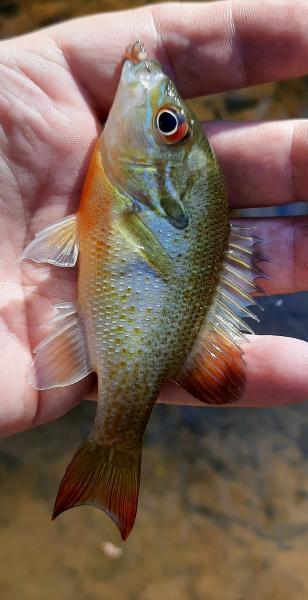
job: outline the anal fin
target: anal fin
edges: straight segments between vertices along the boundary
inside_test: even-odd
[[[75,383],[88,375],[93,369],[88,352],[86,338],[82,322],[78,316],[76,308],[72,303],[56,305],[57,313],[50,323],[55,325],[55,332],[42,341],[34,350],[34,359],[31,366],[30,383],[38,390],[48,389],[56,387],[63,387]]]
[[[251,295],[257,288],[255,281],[256,277],[262,275],[259,270],[255,271],[255,264],[259,254],[255,250],[256,239],[249,232],[238,227],[234,226],[231,230],[229,245],[226,255],[219,286],[203,325],[192,349],[176,378],[177,382],[196,398],[210,405],[234,404],[238,401],[244,389],[246,377],[246,367],[240,342],[247,340],[246,333],[253,333],[252,329],[243,321],[243,317],[249,317],[258,321],[257,316],[247,306],[257,304]]]
[[[79,250],[78,225],[77,220],[77,215],[71,215],[41,230],[24,250],[21,256],[21,260],[31,260],[38,263],[47,263],[61,267],[73,267],[77,261]]]

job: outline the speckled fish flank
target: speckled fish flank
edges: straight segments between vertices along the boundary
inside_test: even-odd
[[[154,404],[164,381],[173,379],[209,405],[236,402],[244,386],[245,368],[238,342],[249,328],[242,323],[241,316],[252,316],[247,306],[251,301],[254,279],[251,267],[253,241],[249,233],[233,228],[231,236],[225,186],[221,170],[201,127],[157,62],[149,59],[140,41],[127,50],[117,93],[104,129],[95,149],[84,186],[78,214],[44,229],[25,250],[23,257],[67,267],[75,264],[78,256],[78,303],[58,305],[54,333],[35,349],[33,385],[40,389],[71,384],[95,370],[98,380],[98,402],[95,422],[92,432],[76,453],[62,480],[55,505],[54,516],[73,506],[90,503],[102,508],[116,522],[124,540],[133,527],[137,508],[143,435]]]

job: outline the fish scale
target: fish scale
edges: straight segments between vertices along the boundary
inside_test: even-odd
[[[154,270],[138,257],[138,253],[128,244],[115,227],[105,229],[107,207],[112,206],[112,201],[100,202],[100,195],[95,188],[95,179],[89,186],[80,208],[80,223],[90,224],[80,228],[79,301],[81,311],[84,316],[92,362],[103,386],[99,390],[99,400],[94,437],[106,439],[111,431],[114,440],[119,429],[119,445],[125,446],[127,437],[131,439],[143,434],[146,420],[163,382],[168,378],[175,377],[192,345],[210,304],[215,286],[212,280],[217,279],[223,260],[229,229],[222,176],[217,168],[212,182],[217,200],[209,205],[206,200],[210,192],[207,181],[202,175],[190,188],[190,198],[185,198],[189,224],[186,230],[180,233],[167,222],[162,223],[150,210],[142,210],[143,220],[164,246],[174,263],[174,269],[168,281],[163,280]],[[113,200],[113,205],[125,205],[126,200],[110,183],[101,164],[101,175],[99,183],[104,199],[109,194]],[[211,152],[205,142],[202,166],[206,171],[207,154]],[[221,233],[220,248],[217,242],[217,219],[220,223]],[[153,309],[150,321],[147,312],[148,307]],[[224,214],[225,224],[221,225],[221,213]],[[203,285],[211,273],[208,287]]]

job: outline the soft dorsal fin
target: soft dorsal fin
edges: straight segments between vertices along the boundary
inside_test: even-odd
[[[24,250],[21,257],[22,260],[31,260],[38,263],[47,263],[61,267],[73,267],[77,261],[79,250],[78,225],[77,220],[77,215],[73,214],[41,230]]]
[[[254,263],[262,258],[256,252],[254,248],[256,240],[247,230],[234,226],[231,229],[230,239],[220,282],[214,302],[210,308],[204,324],[186,361],[176,378],[177,382],[196,398],[209,404],[233,404],[239,399],[244,387],[246,375],[246,368],[239,342],[246,339],[246,333],[253,333],[252,329],[241,318],[248,317],[258,321],[258,317],[247,307],[251,305],[257,305],[251,294],[257,289],[255,281],[257,275],[254,268]]]

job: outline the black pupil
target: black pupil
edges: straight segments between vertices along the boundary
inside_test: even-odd
[[[158,122],[158,127],[160,132],[164,134],[168,134],[174,131],[177,127],[178,122],[177,121],[176,116],[171,113],[167,111],[166,111],[159,113]]]

